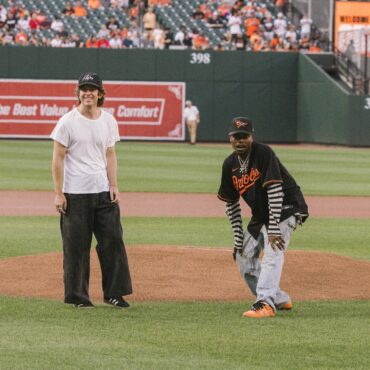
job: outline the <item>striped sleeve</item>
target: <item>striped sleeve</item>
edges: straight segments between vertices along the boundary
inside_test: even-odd
[[[243,227],[241,213],[241,209],[239,201],[235,202],[227,202],[226,204],[226,208],[225,212],[228,217],[231,224],[234,236],[234,248],[241,250],[243,246]]]
[[[267,187],[267,191],[269,211],[269,225],[267,231],[268,235],[281,235],[281,232],[279,226],[282,208],[283,198],[283,194],[282,187],[281,183],[276,183]]]

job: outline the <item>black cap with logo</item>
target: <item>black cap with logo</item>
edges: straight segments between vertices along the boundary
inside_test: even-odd
[[[96,73],[90,72],[85,72],[87,73],[83,73],[79,78],[78,82],[78,86],[81,87],[85,85],[91,85],[96,87],[99,89],[103,89],[103,84],[101,79]]]
[[[229,136],[239,133],[249,134],[253,134],[254,132],[253,125],[252,121],[248,118],[244,117],[237,117],[232,120],[232,123],[229,132]]]

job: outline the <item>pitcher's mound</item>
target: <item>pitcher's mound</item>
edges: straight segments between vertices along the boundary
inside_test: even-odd
[[[129,297],[129,301],[232,301],[253,300],[232,259],[231,250],[167,246],[150,246],[127,247],[134,289],[134,294]],[[357,260],[325,253],[288,251],[281,286],[283,290],[289,292],[293,300],[353,300],[370,299],[370,290],[366,282],[370,282],[370,262]],[[11,258],[0,260],[0,295],[38,297],[63,300],[62,253],[49,253],[41,255]],[[91,269],[90,294],[93,302],[102,302],[101,277],[99,264],[94,250],[91,254]]]

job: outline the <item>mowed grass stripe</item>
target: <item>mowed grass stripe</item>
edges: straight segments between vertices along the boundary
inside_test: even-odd
[[[128,246],[148,244],[155,245],[173,245],[218,248],[232,248],[233,237],[230,225],[226,218],[193,218],[185,217],[173,218],[151,217],[128,217],[122,219],[124,230],[124,240]],[[320,218],[316,219],[309,219],[302,228],[300,227],[294,232],[290,248],[292,250],[321,251],[362,259],[370,259],[370,236],[368,231],[369,219],[337,219]],[[58,217],[0,217],[1,242],[0,247],[0,258],[44,253],[54,251],[61,251],[61,241]],[[246,225],[248,220],[244,220]]]
[[[335,369],[367,369],[370,358],[368,348],[370,341],[370,319],[368,302],[306,302],[296,302],[293,312],[279,314],[275,319],[256,320],[243,318],[242,314],[252,302],[232,303],[133,303],[130,309],[124,311],[103,305],[87,311],[74,309],[62,303],[43,300],[1,297],[0,310],[2,335],[0,339],[2,368],[7,369],[146,369],[310,369],[316,368]]]
[[[232,152],[229,144],[214,144],[191,146],[184,143],[157,143],[135,142],[122,142],[117,144],[117,153],[119,162],[118,177],[121,191],[158,192],[194,192],[217,193],[221,174],[221,168],[224,158]],[[291,147],[273,146],[279,157],[301,186],[306,195],[358,195],[370,196],[370,149],[338,148],[322,148],[306,149]],[[0,143],[0,190],[52,190],[51,165],[52,141],[1,141]]]

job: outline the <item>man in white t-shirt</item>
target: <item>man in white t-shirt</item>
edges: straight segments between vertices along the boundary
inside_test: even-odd
[[[89,297],[90,251],[93,234],[98,242],[96,248],[102,272],[102,283],[105,303],[122,308],[130,306],[122,297],[132,293],[132,287],[127,256],[122,236],[119,203],[120,196],[117,184],[117,160],[114,144],[120,140],[117,122],[113,116],[102,109],[105,93],[100,77],[94,73],[88,72],[80,76],[76,93],[78,100],[78,106],[60,118],[51,135],[54,145],[52,167],[55,195],[54,205],[61,216],[60,224],[63,243],[63,259],[65,295],[64,302],[73,305],[77,308],[85,308],[94,307]]]
[[[196,142],[196,135],[197,127],[200,122],[200,117],[198,108],[194,105],[191,104],[193,103],[189,100],[186,101],[186,106],[184,110],[184,116],[185,120],[188,130],[190,138],[190,143],[194,145]]]

